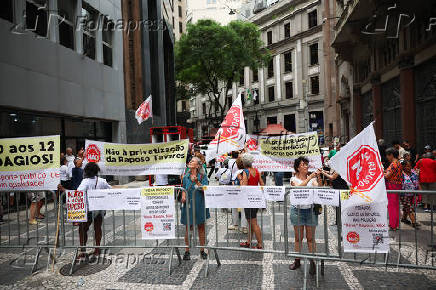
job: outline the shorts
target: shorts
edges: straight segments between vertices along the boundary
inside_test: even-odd
[[[435,193],[429,194],[422,194],[422,202],[424,203],[436,205],[436,192]],[[429,190],[436,191],[436,187],[436,183],[421,183],[421,186],[422,190]]]
[[[44,199],[45,197],[45,193],[43,192],[32,192],[30,194],[29,192],[28,198],[32,201],[30,202],[34,203],[38,202]]]
[[[317,226],[318,224],[318,215],[315,215],[314,210],[311,208],[303,209],[299,209],[293,206],[291,206],[290,211],[290,216],[291,224],[295,226]]]
[[[245,216],[247,220],[257,218],[257,216],[258,208],[244,208],[244,210]]]

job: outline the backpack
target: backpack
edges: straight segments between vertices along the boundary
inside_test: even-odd
[[[232,174],[231,170],[227,168],[221,175],[219,179],[219,184],[222,185],[227,185],[231,184],[231,174]]]

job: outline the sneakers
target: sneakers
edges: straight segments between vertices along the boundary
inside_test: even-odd
[[[228,228],[228,230],[238,230],[238,225],[230,225]]]
[[[36,219],[31,219],[31,221],[30,219],[28,223],[31,225],[37,225],[37,223]]]
[[[188,261],[190,260],[190,252],[189,251],[185,251],[183,258],[183,260]]]

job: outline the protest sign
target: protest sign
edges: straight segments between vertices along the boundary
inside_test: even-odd
[[[0,191],[19,190],[56,190],[60,180],[60,175],[59,171],[60,165],[60,135],[53,136],[30,137],[20,138],[14,138],[0,139]]]
[[[342,219],[342,232],[344,247],[344,252],[377,253],[389,253],[389,236],[387,227],[386,210],[386,204],[380,203],[369,203],[365,205],[359,205],[342,209],[341,215]],[[348,194],[341,191],[341,196]]]
[[[205,202],[206,208],[265,208],[266,206],[265,198],[264,196],[262,187],[258,186],[204,186]]]
[[[348,181],[351,185],[351,191],[341,191],[341,209],[344,249],[345,252],[358,252],[371,253],[376,252],[387,253],[389,250],[389,238],[387,234],[387,196],[382,165],[374,131],[373,124],[371,124],[344,146],[330,161],[331,167]]]
[[[313,204],[313,190],[311,189],[291,189],[290,194],[290,204],[293,205],[309,205]]]
[[[174,187],[148,187],[141,189],[141,225],[142,239],[175,239],[175,208]]]
[[[339,205],[339,198],[340,198],[338,190],[330,189],[314,189],[313,191],[314,195],[313,198],[313,202],[316,204],[328,205],[338,207]]]
[[[265,199],[269,201],[284,201],[285,187],[283,186],[264,186],[263,188]]]
[[[275,172],[294,172],[294,160],[301,156],[306,157],[309,161],[309,171],[314,171],[317,169],[322,167],[321,155],[318,142],[318,137],[316,132],[308,132],[310,133],[276,136],[257,136],[257,138],[251,137],[252,140],[257,139],[258,145],[256,150],[251,152],[255,158],[252,166],[256,168],[260,171]]]
[[[67,190],[66,193],[67,216],[67,222],[87,222],[87,211],[86,196],[86,192],[82,191]]]
[[[99,210],[140,210],[140,203],[141,189],[137,188],[130,189],[104,189],[88,190],[87,194],[88,198],[89,209],[90,211]]]
[[[85,156],[85,163],[90,162],[97,162],[103,175],[144,175],[167,174],[172,174],[177,175],[182,174],[186,166],[186,160],[189,140],[182,140],[163,143],[145,144],[121,144],[102,142],[87,140],[85,144],[86,149]]]

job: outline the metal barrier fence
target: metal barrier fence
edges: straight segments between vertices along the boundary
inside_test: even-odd
[[[322,228],[318,227],[313,239],[315,244],[319,242],[324,244],[320,250],[313,253],[294,252],[289,249],[291,233],[295,234],[289,226],[289,204],[288,200],[290,189],[299,187],[286,187],[285,202],[268,202],[266,211],[270,214],[265,216],[265,210],[261,210],[258,216],[262,237],[269,237],[263,241],[263,249],[240,248],[239,244],[245,236],[229,231],[229,212],[221,213],[214,208],[213,234],[208,236],[211,222],[206,222],[205,245],[199,245],[197,241],[198,233],[195,226],[189,226],[196,224],[195,205],[193,209],[193,221],[188,220],[188,226],[181,226],[179,214],[181,205],[176,201],[176,241],[166,240],[160,242],[156,240],[154,245],[148,243],[139,238],[141,234],[137,225],[140,214],[136,211],[108,211],[102,226],[102,245],[94,245],[81,246],[78,241],[79,233],[78,227],[66,222],[63,193],[57,200],[55,192],[46,192],[46,197],[42,203],[46,217],[35,225],[29,224],[29,197],[27,192],[14,192],[14,204],[6,192],[1,193],[2,201],[5,206],[4,211],[6,222],[0,225],[0,248],[28,248],[37,250],[32,270],[33,273],[37,267],[39,255],[43,248],[49,252],[56,249],[73,249],[74,253],[70,273],[73,273],[77,255],[81,248],[119,249],[128,248],[159,248],[170,249],[169,265],[168,269],[171,274],[173,254],[176,253],[180,265],[181,259],[179,248],[207,248],[209,253],[206,263],[205,277],[208,275],[210,259],[213,253],[218,266],[221,265],[218,253],[222,251],[235,251],[257,253],[269,253],[304,259],[304,286],[307,281],[307,262],[310,258],[316,261],[316,276],[318,284],[319,264],[323,275],[324,261],[333,261],[374,265],[389,267],[403,267],[436,270],[434,263],[435,252],[434,237],[434,223],[433,204],[431,204],[430,221],[430,237],[426,236],[426,232],[415,228],[413,241],[403,241],[403,230],[399,221],[399,231],[394,232],[395,240],[390,246],[396,249],[389,254],[352,254],[343,252],[341,241],[341,220],[337,220],[337,226],[334,230],[335,235],[331,235],[329,229],[329,212],[334,213],[330,206],[324,206]],[[436,195],[436,191],[406,191],[414,194],[414,201],[418,195]],[[188,245],[182,242],[185,228],[188,235]],[[391,190],[387,193],[400,194],[407,192],[400,190]],[[48,201],[48,195],[54,195],[53,204]],[[316,235],[323,232],[323,238],[317,240]],[[398,199],[399,220],[401,210],[400,200]],[[176,187],[176,191],[182,190],[186,192],[184,188]],[[192,204],[195,204],[195,193],[192,197]],[[250,223],[247,231],[251,232]],[[94,234],[91,229],[90,238]],[[417,245],[420,240],[422,245]],[[418,223],[419,218],[415,215]],[[416,202],[414,208],[416,213]],[[223,229],[223,220],[225,224]]]

